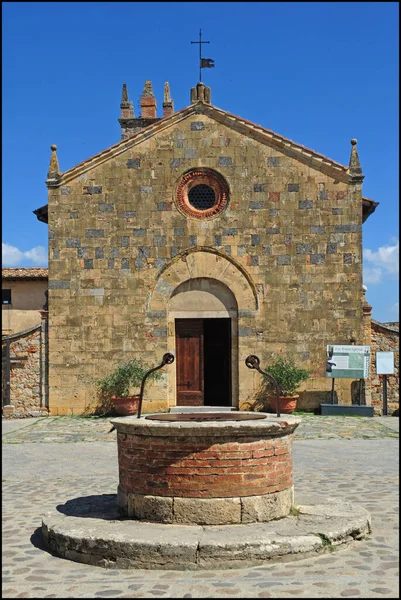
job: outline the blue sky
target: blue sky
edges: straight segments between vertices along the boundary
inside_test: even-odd
[[[358,152],[365,177],[362,194],[381,203],[363,227],[364,281],[376,321],[398,321],[398,259],[399,249],[398,206],[399,123],[398,6],[397,2],[233,2],[123,2],[4,2],[3,8],[3,266],[47,266],[47,226],[39,222],[31,211],[47,203],[46,177],[52,143],[56,143],[62,172],[120,140],[119,111],[122,83],[126,83],[137,116],[144,80],[151,79],[161,117],[164,81],[169,81],[176,111],[189,105],[190,89],[199,80],[198,46],[192,45],[202,27],[203,39],[210,41],[202,55],[215,60],[215,68],[203,70],[203,81],[212,87],[212,104],[261,125],[344,164],[348,164],[351,138],[358,138]]]

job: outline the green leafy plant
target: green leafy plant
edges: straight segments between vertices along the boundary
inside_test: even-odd
[[[309,377],[309,372],[305,369],[296,367],[293,355],[288,355],[286,356],[280,356],[267,366],[266,370],[277,382],[283,391],[283,396],[291,397],[297,395],[297,389],[300,383],[308,379]],[[272,385],[269,381],[269,388],[275,393]]]
[[[113,372],[97,380],[96,384],[100,391],[106,396],[110,398],[115,397],[123,398],[129,396],[131,388],[137,388],[137,395],[144,375],[152,368],[138,359],[133,359],[117,366]],[[155,380],[160,379],[161,375],[159,372],[154,372],[149,377]]]

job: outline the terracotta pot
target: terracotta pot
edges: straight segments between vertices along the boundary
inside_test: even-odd
[[[137,396],[118,398],[113,398],[114,407],[117,414],[124,416],[136,414],[138,412],[139,404],[139,395],[135,395]]]
[[[285,396],[279,396],[280,402],[280,413],[289,414],[296,410],[297,405],[297,401],[299,397],[299,395],[289,397]],[[271,408],[276,413],[276,395],[268,395],[267,397]]]

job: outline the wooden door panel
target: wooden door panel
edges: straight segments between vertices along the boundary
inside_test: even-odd
[[[176,362],[177,384],[177,405],[192,405],[196,406],[203,405],[204,401],[204,384],[203,361],[204,346],[203,335],[203,323],[201,319],[176,319]]]

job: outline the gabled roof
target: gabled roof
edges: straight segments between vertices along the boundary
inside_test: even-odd
[[[19,280],[42,279],[48,279],[48,268],[41,268],[31,267],[25,268],[19,267],[21,268],[2,268],[2,280]]]
[[[232,129],[259,142],[275,148],[307,165],[348,184],[352,179],[349,168],[317,152],[261,126],[204,102],[198,102],[159,120],[154,124],[148,126],[137,133],[122,140],[62,173],[55,179],[47,179],[48,187],[58,187],[85,173],[95,167],[135,146],[157,134],[166,130],[192,115],[203,114]],[[363,222],[373,213],[379,203],[369,198],[362,198]],[[47,223],[48,215],[47,204],[34,211],[40,221]]]
[[[147,127],[133,135],[120,141],[99,153],[89,158],[61,174],[58,185],[62,185],[76,177],[135,146],[154,135],[170,128],[189,116],[197,114],[203,114],[242,134],[267,145],[272,146],[316,169],[321,170],[345,182],[350,180],[347,167],[317,152],[295,142],[270,130],[211,105],[201,102],[197,102]]]

